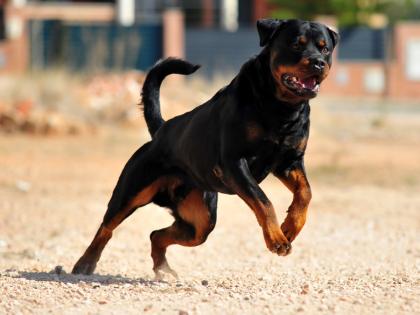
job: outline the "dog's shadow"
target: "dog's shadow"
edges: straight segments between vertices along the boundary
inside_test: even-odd
[[[32,281],[68,283],[73,284],[88,283],[94,286],[102,286],[120,284],[126,284],[150,286],[157,285],[164,283],[169,283],[163,280],[156,280],[144,278],[128,278],[123,276],[115,275],[101,275],[97,274],[89,275],[77,275],[65,273],[45,272],[17,271],[6,272],[6,273],[1,275],[4,276],[14,278],[21,278]]]

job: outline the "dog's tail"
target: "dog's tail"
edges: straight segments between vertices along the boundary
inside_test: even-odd
[[[165,121],[163,119],[160,110],[160,100],[159,95],[161,83],[168,74],[179,74],[188,75],[195,72],[201,65],[195,65],[183,60],[175,58],[167,58],[156,63],[150,70],[145,79],[142,90],[142,99],[141,103],[143,108],[145,120],[152,138],[155,133]]]

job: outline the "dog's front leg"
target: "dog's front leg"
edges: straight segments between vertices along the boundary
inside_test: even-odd
[[[308,208],[312,195],[310,186],[305,173],[303,162],[300,162],[291,169],[286,171],[277,171],[273,174],[280,179],[293,194],[293,200],[287,211],[288,213],[284,222],[282,223],[281,228],[284,234],[291,243],[294,240],[303,227],[306,221],[306,216]]]
[[[247,161],[244,159],[239,159],[241,160],[224,163],[223,177],[225,181],[235,193],[241,197],[255,213],[259,224],[262,228],[266,244],[269,250],[280,255],[287,255],[291,250],[291,245],[281,230],[276,217],[275,211],[270,201],[254,179],[248,167]]]

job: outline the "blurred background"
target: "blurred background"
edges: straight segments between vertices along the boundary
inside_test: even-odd
[[[19,168],[15,167],[17,157],[31,152],[44,153],[38,146],[59,139],[56,149],[87,155],[95,147],[82,143],[92,141],[97,145],[96,150],[106,155],[107,150],[120,149],[117,165],[121,165],[137,146],[150,139],[139,107],[140,91],[146,72],[158,59],[176,55],[203,66],[198,72],[186,78],[177,77],[165,81],[161,93],[163,114],[166,119],[189,110],[207,100],[232,79],[246,60],[260,51],[255,23],[261,17],[310,19],[322,22],[338,30],[342,39],[334,52],[332,71],[322,86],[320,96],[311,102],[313,117],[312,139],[309,148],[309,174],[322,182],[334,183],[338,180],[351,182],[416,187],[420,184],[420,166],[417,160],[420,154],[420,0],[318,0],[314,1],[258,0],[181,0],[53,1],[0,0],[0,142],[3,153],[10,152],[9,167],[3,170],[0,185],[19,189],[19,182],[32,182],[28,177],[36,166],[29,160],[24,160]],[[75,138],[81,143],[77,150],[71,146]],[[22,147],[14,152],[17,143],[22,143]],[[61,140],[58,136],[72,136]]]
[[[335,52],[332,72],[322,88],[322,97],[337,97],[341,100],[360,98],[383,102],[419,103],[420,94],[420,0],[318,0],[314,1],[250,0],[184,0],[52,1],[0,0],[0,130],[35,132],[35,112],[47,111],[50,126],[62,115],[74,114],[76,120],[103,119],[128,119],[135,114],[133,104],[137,102],[144,71],[151,67],[158,59],[169,56],[179,56],[204,66],[193,78],[220,86],[230,80],[247,58],[259,52],[255,23],[257,19],[264,17],[311,19],[321,21],[338,30],[341,36],[340,44]],[[70,133],[82,128],[75,121]],[[53,127],[43,126],[45,132],[52,132]],[[57,117],[50,116],[54,111]]]
[[[139,309],[156,311],[191,310],[191,314],[222,313],[277,313],[280,308],[290,315],[305,310],[310,314],[414,314],[419,310],[420,207],[420,0],[178,0],[56,1],[0,0],[0,291],[6,292],[0,302],[0,313],[79,313],[82,306],[84,313],[108,313],[116,302],[116,313],[138,314]],[[149,237],[150,231],[169,225],[172,220],[165,210],[151,205],[139,211],[117,229],[98,266],[98,274],[81,283],[73,277],[46,272],[61,264],[67,273],[90,241],[100,223],[113,188],[125,162],[140,145],[150,140],[139,105],[141,87],[147,70],[160,58],[177,56],[202,65],[201,69],[187,78],[176,76],[166,79],[161,90],[162,113],[165,119],[185,112],[207,100],[234,77],[246,60],[259,52],[256,20],[263,17],[310,19],[320,21],[338,30],[342,39],[334,52],[332,69],[317,98],[311,100],[311,135],[305,159],[313,196],[306,226],[295,242],[293,255],[281,260],[267,252],[259,227],[248,207],[235,196],[220,195],[217,227],[205,244],[196,248],[170,247],[169,260],[181,276],[181,282],[156,295],[156,286],[147,289],[148,278],[152,280]],[[292,196],[276,178],[268,177],[262,185],[282,221]],[[122,274],[134,288],[128,290],[117,274]],[[74,283],[81,292],[65,291]],[[91,289],[89,281],[100,282],[98,289]],[[201,278],[209,281],[211,290],[201,284]],[[235,285],[227,288],[225,280],[234,279]]]
[[[187,111],[207,100],[232,79],[246,60],[260,51],[255,23],[260,17],[299,18],[319,21],[339,30],[341,40],[334,52],[332,71],[321,87],[321,95],[312,101],[312,134],[308,152],[308,173],[318,183],[339,183],[380,185],[416,189],[420,184],[420,41],[420,0],[294,0],[188,0],[48,1],[0,0],[0,158],[5,166],[0,174],[0,187],[5,188],[6,200],[10,191],[25,191],[44,178],[41,165],[51,167],[48,151],[56,149],[58,156],[70,155],[70,169],[58,163],[53,171],[59,184],[92,154],[98,159],[106,159],[115,166],[106,189],[110,190],[124,162],[137,147],[150,139],[139,105],[141,86],[147,70],[160,58],[177,56],[202,65],[200,70],[187,78],[179,76],[165,80],[161,92],[163,114],[166,119]],[[43,159],[40,165],[25,157],[33,155]],[[96,181],[92,174],[88,181]]]

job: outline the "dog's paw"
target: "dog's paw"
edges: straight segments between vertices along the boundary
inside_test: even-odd
[[[270,250],[274,253],[280,256],[286,256],[290,254],[292,250],[292,247],[290,243],[288,242],[286,243],[278,243],[274,244],[272,248]]]
[[[276,231],[270,230],[264,232],[264,236],[266,243],[268,249],[272,252],[280,256],[285,256],[289,254],[290,254],[292,248],[290,243],[286,237],[283,234],[279,227],[275,230]]]
[[[172,269],[166,261],[159,266],[153,268],[155,275],[155,280],[163,280],[165,279],[167,275],[171,276],[176,279],[180,278],[178,276],[178,275],[175,270]]]
[[[75,265],[72,270],[72,274],[76,274],[91,275],[94,271],[96,267],[96,262],[92,262],[78,261]]]

